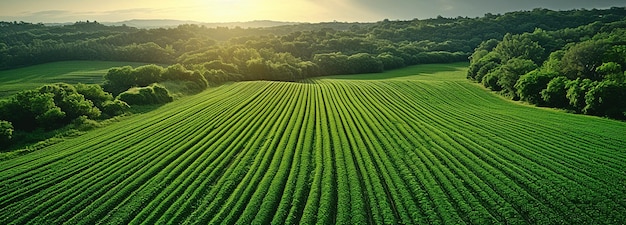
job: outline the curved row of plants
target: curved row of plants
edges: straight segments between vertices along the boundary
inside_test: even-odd
[[[158,109],[129,119],[123,124],[114,124],[27,155],[2,162],[0,171],[0,224],[68,223],[79,224],[251,223],[396,224],[488,224],[617,223],[626,219],[625,176],[621,171],[626,164],[623,149],[626,145],[624,124],[620,122],[517,105],[503,100],[463,80],[410,79],[370,81],[333,79],[313,79],[306,83],[255,81],[225,85],[162,106]]]

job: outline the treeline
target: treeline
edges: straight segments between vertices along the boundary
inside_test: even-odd
[[[480,44],[470,58],[471,64],[468,73],[468,78],[515,100],[520,100],[538,105],[566,109],[574,112],[620,119],[626,119],[626,54],[626,20],[609,23],[595,22],[578,28],[549,31],[538,29],[531,33],[515,34],[507,34],[500,40],[491,39]]]
[[[347,73],[379,72],[381,63],[383,70],[416,64],[464,61],[481,42],[490,39],[500,39],[507,33],[518,34],[540,28],[547,31],[576,27],[596,21],[603,23],[614,22],[626,17],[626,11],[623,7],[603,10],[586,10],[554,11],[543,9],[494,15],[488,14],[479,18],[446,18],[440,17],[426,20],[394,21],[387,20],[375,23],[331,23],[291,25],[266,28],[210,28],[194,25],[182,25],[176,28],[164,29],[140,29],[124,26],[105,26],[96,22],[78,22],[72,25],[60,26],[49,26],[19,22],[0,22],[0,69],[4,69],[62,60],[108,60],[171,64],[180,63],[190,69],[202,72],[212,71],[214,76],[227,75],[217,80],[244,80],[265,79],[269,73],[272,79],[289,80],[316,75]],[[235,66],[236,71],[221,70],[211,67],[200,69],[204,64],[216,60]],[[353,66],[358,67],[364,61],[374,62],[370,68],[337,69],[338,67]],[[256,52],[247,57],[236,53],[250,52],[250,48]],[[335,64],[324,60],[334,58],[342,61]],[[249,74],[256,69],[267,75]],[[289,59],[296,58],[299,62]]]
[[[114,94],[118,94],[127,90],[133,87],[144,87],[156,83],[167,81],[187,81],[192,83],[193,85],[187,88],[202,90],[208,87],[208,82],[199,72],[188,70],[181,65],[177,64],[165,68],[152,64],[133,68],[130,66],[111,68],[104,77],[105,78],[105,82],[103,86],[106,90]]]
[[[233,81],[244,80],[277,80],[292,81],[309,77],[339,74],[374,73],[396,68],[423,63],[436,63],[466,61],[469,53],[434,50],[429,50],[429,44],[437,45],[429,42],[399,44],[388,41],[369,39],[365,37],[339,37],[327,40],[327,36],[342,36],[343,32],[329,30],[314,32],[299,32],[280,37],[274,36],[269,36],[250,38],[236,38],[231,40],[226,44],[213,46],[203,50],[186,53],[178,58],[177,62],[190,69],[199,71],[204,74],[209,73],[207,80]]]
[[[194,39],[174,61],[204,76],[210,84],[228,81],[255,80],[273,80],[292,81],[315,76],[341,74],[374,73],[416,64],[466,61],[475,46],[492,37],[501,38],[508,32],[512,33],[530,31],[537,27],[553,30],[565,27],[575,27],[595,21],[599,23],[617,21],[626,15],[625,8],[614,8],[606,10],[578,10],[558,12],[542,9],[525,12],[517,12],[500,15],[488,15],[482,18],[457,18],[453,19],[441,18],[425,20],[401,21],[383,21],[369,25],[355,24],[346,30],[323,28],[316,30],[299,30],[283,35],[239,36],[224,42],[213,42]],[[278,32],[306,25],[293,25],[276,28],[266,28]],[[193,29],[195,33],[204,33],[205,28],[189,25],[184,29]]]
[[[10,146],[14,140],[13,136],[15,131],[25,133],[29,133],[38,130],[42,131],[58,129],[71,123],[81,123],[87,120],[104,119],[124,114],[129,109],[129,105],[124,101],[114,98],[112,94],[104,91],[101,86],[94,84],[93,85],[83,84],[72,85],[63,83],[58,83],[43,86],[34,90],[28,90],[19,92],[6,99],[0,101],[0,145],[0,149]]]

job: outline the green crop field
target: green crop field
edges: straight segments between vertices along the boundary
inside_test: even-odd
[[[34,89],[46,84],[61,82],[73,84],[79,83],[92,84],[99,84],[104,82],[104,76],[111,67],[123,66],[127,65],[136,66],[145,65],[145,63],[121,62],[93,61],[64,61],[44,64],[16,69],[0,71],[0,98],[2,98],[23,90]]]
[[[0,224],[291,224],[367,224],[617,224],[626,222],[626,123],[600,118],[572,114],[509,102],[464,79],[467,64],[415,66],[382,74],[325,77],[298,83],[258,81],[224,85],[171,103],[154,110],[19,157],[0,162]]]

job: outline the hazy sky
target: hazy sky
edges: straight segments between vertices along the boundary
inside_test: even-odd
[[[384,19],[401,20],[433,18],[439,15],[446,17],[466,16],[473,17],[482,16],[486,13],[500,13],[537,8],[546,8],[555,10],[566,9],[622,7],[626,6],[626,1],[622,0],[269,0],[105,0],[3,0],[0,4],[0,20],[9,21],[48,22],[70,22],[90,20],[95,20],[103,22],[110,22],[134,19],[167,19],[192,20],[206,22],[230,22],[260,20],[268,20],[302,22],[318,22],[331,21],[364,22],[379,21]]]

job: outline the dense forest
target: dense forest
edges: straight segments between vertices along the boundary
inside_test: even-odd
[[[478,46],[470,58],[471,63],[467,77],[482,84],[486,87],[514,100],[520,100],[538,105],[565,109],[572,112],[621,119],[626,119],[626,50],[626,20],[609,23],[596,22],[575,28],[569,28],[552,31],[539,29],[521,34],[507,34],[500,40],[493,39],[485,41]]]
[[[248,66],[246,62],[261,59],[262,63],[271,68],[274,64],[285,64],[300,69],[307,66],[297,64],[308,61],[319,65],[321,75],[350,72],[377,72],[381,67],[355,68],[350,71],[337,70],[331,66],[343,66],[325,61],[329,58],[343,59],[352,56],[355,66],[362,60],[373,59],[383,65],[383,70],[400,66],[434,62],[464,61],[481,42],[491,39],[502,39],[506,33],[517,34],[533,31],[538,28],[547,31],[574,28],[595,22],[603,24],[622,20],[626,15],[625,8],[612,8],[605,10],[587,10],[555,11],[540,9],[495,15],[489,14],[479,18],[446,18],[440,17],[426,20],[396,21],[385,20],[375,23],[330,23],[291,25],[266,28],[208,28],[196,25],[182,25],[176,28],[162,29],[140,29],[124,26],[106,26],[96,22],[78,22],[72,25],[60,26],[49,26],[20,22],[0,22],[0,69],[4,69],[62,60],[106,60],[129,61],[169,64],[181,63],[187,67],[205,67],[216,70],[224,69],[215,64],[201,65],[216,60],[225,64],[235,64],[237,74],[244,75],[244,79],[294,79],[288,75],[274,77],[257,77],[249,72],[247,67],[255,68],[255,62]],[[294,74],[296,80],[299,76],[316,75],[304,73]]]
[[[109,118],[124,113],[130,105],[157,104],[172,101],[167,89],[155,83],[166,81],[183,82],[191,88],[200,89],[230,81],[261,80],[294,81],[322,75],[372,73],[419,64],[471,61],[468,78],[510,97],[541,105],[565,108],[588,114],[624,118],[624,70],[626,66],[626,45],[624,35],[626,24],[626,8],[615,7],[610,9],[557,11],[539,9],[501,14],[490,14],[477,18],[435,18],[423,20],[397,21],[386,20],[374,23],[329,23],[292,25],[264,28],[209,28],[197,25],[182,25],[175,28],[141,29],[125,26],[105,26],[95,21],[77,22],[71,25],[51,26],[21,22],[0,22],[0,69],[8,69],[56,61],[73,60],[102,60],[152,63],[157,64],[134,68],[128,67],[112,68],[105,77],[107,81],[101,86],[74,86],[66,84],[55,84],[19,93],[0,102],[0,145],[8,146],[14,131],[25,131],[55,129],[77,120]]]

